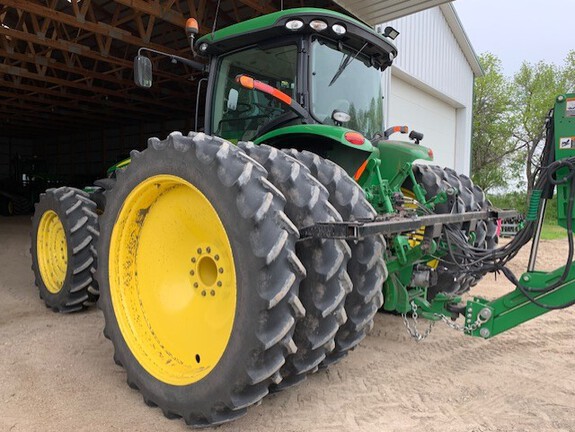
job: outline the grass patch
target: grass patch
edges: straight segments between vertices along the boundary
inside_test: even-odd
[[[543,225],[541,235],[541,239],[548,240],[562,239],[567,237],[567,232],[564,228],[560,226],[555,223],[551,223],[545,222]]]

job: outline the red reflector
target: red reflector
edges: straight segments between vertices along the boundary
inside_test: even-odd
[[[434,157],[434,155],[432,149],[428,149],[428,156],[429,156],[432,161]]]
[[[362,134],[361,134],[357,132],[346,132],[344,136],[346,140],[352,144],[357,145],[363,145],[365,141],[365,139]]]

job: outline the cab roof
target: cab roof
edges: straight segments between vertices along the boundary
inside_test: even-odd
[[[315,8],[294,8],[265,15],[224,28],[199,38],[196,43],[196,50],[203,56],[217,56],[246,47],[276,38],[315,34],[340,42],[353,49],[359,50],[367,43],[361,52],[373,59],[377,67],[384,69],[391,64],[397,53],[397,49],[389,39],[378,33],[366,24],[351,17],[334,11]],[[321,31],[317,31],[310,27],[309,23],[316,19],[326,22],[327,28]],[[299,20],[303,22],[303,26],[296,30],[291,30],[286,27],[286,23],[292,20]],[[339,35],[333,31],[334,24],[340,24],[346,29],[345,34]]]

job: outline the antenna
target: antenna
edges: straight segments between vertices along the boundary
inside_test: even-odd
[[[212,29],[212,33],[211,34],[213,39],[213,35],[215,31],[217,23],[218,15],[220,7],[220,0],[218,0],[216,8],[216,10],[213,25]]]

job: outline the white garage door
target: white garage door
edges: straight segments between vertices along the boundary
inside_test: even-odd
[[[407,125],[410,130],[415,130],[424,134],[424,138],[421,144],[431,148],[434,154],[434,164],[455,168],[456,109],[434,96],[392,75],[391,80],[390,112],[386,123],[386,127],[398,125]],[[392,139],[404,140],[409,141],[407,135],[394,134]]]

